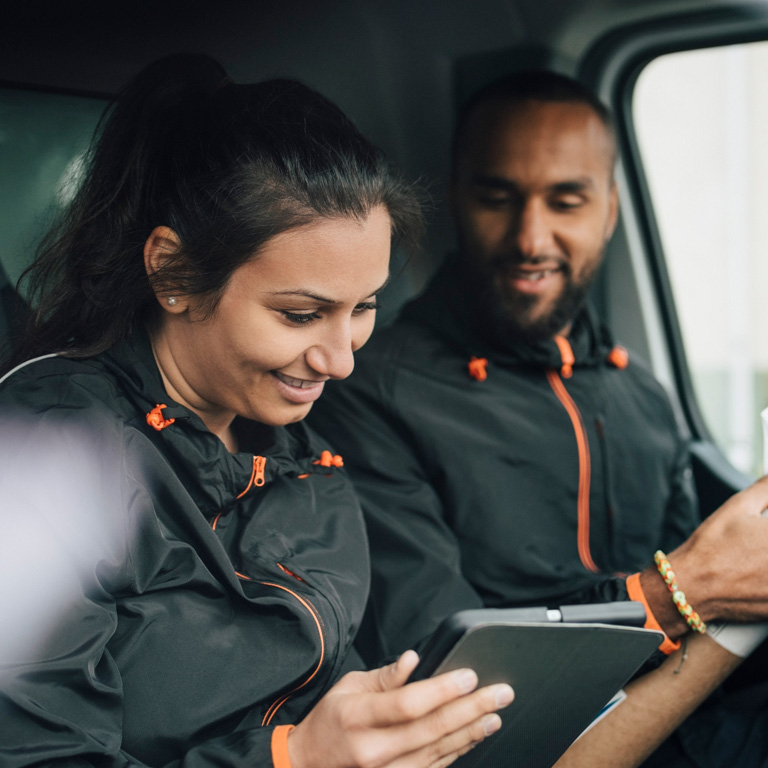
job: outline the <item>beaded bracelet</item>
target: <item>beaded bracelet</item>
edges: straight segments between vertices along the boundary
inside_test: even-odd
[[[654,560],[658,570],[672,595],[672,599],[677,609],[688,625],[692,630],[698,633],[705,633],[707,628],[706,624],[688,602],[683,591],[679,589],[676,580],[676,576],[667,558],[666,554],[659,549],[654,555]]]

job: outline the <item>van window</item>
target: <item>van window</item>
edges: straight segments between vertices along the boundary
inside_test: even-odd
[[[636,134],[660,235],[695,394],[712,437],[736,468],[756,476],[762,463],[760,411],[768,405],[768,226],[768,141],[768,95],[763,74],[768,70],[768,43],[751,43],[663,55],[646,66],[637,80],[632,103]]]
[[[14,284],[30,260],[36,244],[49,225],[53,214],[70,199],[78,177],[78,168],[106,101],[92,98],[4,88],[0,90],[0,242],[0,266],[8,279]]]

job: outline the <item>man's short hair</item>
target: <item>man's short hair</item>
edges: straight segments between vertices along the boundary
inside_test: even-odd
[[[518,71],[495,80],[481,88],[469,97],[459,109],[454,135],[452,157],[454,172],[461,153],[465,150],[469,132],[468,128],[471,117],[479,107],[495,102],[507,104],[516,104],[533,101],[582,104],[590,108],[602,122],[614,147],[614,158],[616,154],[616,139],[613,118],[610,111],[588,87],[573,78],[547,70],[536,69]]]

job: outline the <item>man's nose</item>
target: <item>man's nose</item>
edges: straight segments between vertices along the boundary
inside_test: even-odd
[[[354,360],[353,353],[354,349],[351,331],[348,322],[330,329],[312,346],[305,353],[306,362],[315,372],[333,379],[343,379],[350,375],[354,367]]]
[[[549,213],[546,207],[541,201],[529,200],[520,208],[515,225],[514,237],[517,247],[520,253],[526,256],[531,257],[548,253],[552,251],[553,233]]]

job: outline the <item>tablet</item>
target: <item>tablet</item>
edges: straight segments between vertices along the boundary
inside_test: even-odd
[[[412,680],[466,667],[475,669],[481,686],[503,682],[509,683],[515,689],[515,701],[501,713],[502,728],[453,764],[459,768],[550,768],[567,748],[591,723],[664,639],[662,633],[642,628],[645,617],[642,604],[625,602],[559,608],[481,609],[460,612],[445,620],[424,648]]]

